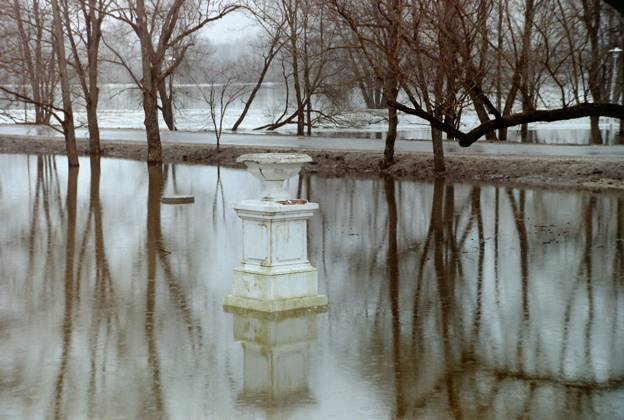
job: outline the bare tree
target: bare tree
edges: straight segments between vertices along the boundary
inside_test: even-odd
[[[353,76],[353,80],[363,99],[367,109],[382,109],[386,108],[386,104],[384,100],[383,86],[379,79],[376,78],[369,65],[366,59],[360,51],[352,48],[347,48],[347,56],[349,65],[347,70],[351,72]],[[349,44],[349,41],[344,42]]]
[[[476,83],[482,77],[480,69],[472,62],[468,65],[461,60],[466,56],[472,58],[475,48],[474,34],[464,33],[469,36],[464,46],[459,41],[462,26],[461,11],[453,6],[452,2],[423,1],[411,4],[406,24],[404,26],[405,47],[408,52],[406,61],[399,75],[401,86],[410,102],[416,107],[422,107],[430,114],[456,128],[459,124],[461,111],[465,103],[463,96],[466,90],[462,82],[470,72]],[[432,147],[434,158],[434,171],[441,173],[445,171],[442,131],[431,124]]]
[[[89,144],[90,156],[99,157],[101,153],[100,148],[100,133],[97,114],[99,99],[98,75],[99,69],[99,49],[102,38],[102,24],[112,0],[60,0],[63,13],[63,20],[71,51],[72,60],[70,62],[78,78],[85,100],[89,134]]]
[[[331,0],[330,3],[335,14],[351,33],[344,38],[355,40],[354,45],[347,45],[346,48],[356,48],[360,50],[366,59],[376,78],[383,86],[384,99],[387,104],[395,103],[398,98],[403,40],[402,35],[402,27],[404,23],[402,16],[406,2],[402,0],[391,0],[356,2],[344,0]],[[395,162],[394,147],[397,135],[398,116],[396,107],[388,105],[388,129],[385,141],[384,158],[382,164],[385,168]]]
[[[253,14],[264,32],[263,38],[266,38],[266,45],[259,47],[263,50],[262,59],[262,66],[259,71],[257,81],[246,100],[243,110],[238,118],[232,127],[232,131],[236,131],[244,120],[254,100],[262,85],[274,59],[282,49],[286,41],[283,33],[285,22],[283,18],[278,20],[272,19],[268,19],[263,7],[257,10],[252,9]]]
[[[275,2],[261,3],[263,7],[255,11],[256,15],[271,36],[281,36],[280,43],[279,59],[283,69],[282,74],[287,93],[284,114],[272,123],[256,128],[273,130],[290,123],[297,124],[297,136],[311,135],[315,123],[329,117],[318,104],[317,99],[323,97],[327,99],[328,85],[337,71],[332,65],[336,52],[332,45],[336,36],[336,28],[328,17],[330,12],[325,1],[317,0],[280,0]],[[289,113],[289,102],[291,89],[294,97],[294,112]]]
[[[231,65],[224,65],[220,71],[213,73],[209,89],[207,93],[200,89],[204,101],[208,104],[210,112],[210,118],[215,134],[217,146],[217,151],[219,151],[222,132],[226,113],[231,104],[238,100],[246,94],[247,87],[241,83],[239,78]]]
[[[224,2],[208,0],[175,0],[165,3],[153,0],[130,0],[123,2],[119,0],[113,0],[113,6],[110,12],[111,16],[129,25],[139,40],[141,55],[141,75],[134,74],[132,68],[119,51],[109,45],[119,63],[126,68],[142,92],[148,148],[147,161],[153,163],[162,162],[162,151],[158,121],[158,99],[159,89],[164,83],[166,78],[173,73],[183,60],[188,49],[193,45],[192,35],[209,23],[220,19],[227,14],[239,8],[240,6]],[[165,61],[166,54],[175,48],[176,52],[169,63]]]
[[[525,26],[521,32],[524,39],[518,44],[516,37],[512,37],[514,56],[519,58],[512,63],[513,75],[511,84],[507,88],[507,99],[502,113],[494,106],[487,90],[484,88],[480,98],[493,118],[482,122],[476,127],[467,132],[462,131],[422,108],[413,104],[407,105],[395,101],[390,104],[402,111],[425,119],[433,126],[459,139],[461,146],[469,146],[484,135],[496,130],[503,130],[509,127],[540,121],[557,121],[577,118],[606,116],[620,118],[624,115],[624,106],[605,102],[598,89],[597,77],[591,69],[593,63],[599,63],[606,51],[602,48],[592,48],[588,30],[600,26],[598,17],[590,11],[590,6],[600,6],[596,3],[587,3],[588,7],[581,13],[577,13],[579,2],[556,0],[556,15],[551,19],[546,19],[536,26],[536,18],[528,15],[534,14],[524,6]],[[545,109],[538,109],[533,103],[540,95],[535,85],[549,83],[556,86],[561,94],[559,100],[560,106],[555,108],[544,100]],[[532,54],[529,48],[534,39],[532,34],[536,28],[540,39],[540,54]],[[514,111],[515,98],[519,91],[522,97],[523,106],[521,111]],[[541,75],[536,78],[536,65],[547,75],[546,81]],[[590,19],[590,27],[578,20],[581,16]],[[511,21],[515,17],[507,11],[506,20]],[[534,8],[538,0],[527,0]],[[529,20],[533,23],[530,32],[526,24]],[[597,94],[592,93],[591,84],[595,86]],[[602,69],[601,65],[594,64],[594,69]],[[599,45],[601,41],[595,41],[594,45]],[[532,70],[527,70],[530,63]]]
[[[51,0],[53,13],[53,20],[54,34],[53,41],[57,59],[63,106],[63,118],[58,120],[62,124],[66,145],[66,150],[69,166],[79,166],[76,145],[73,110],[70,88],[70,83],[65,52],[65,37],[63,31],[59,5],[57,0]]]
[[[2,85],[0,89],[12,98],[33,106],[35,113],[35,124],[49,124],[52,116],[52,107],[54,103],[58,77],[56,66],[55,50],[52,45],[52,34],[49,29],[52,25],[52,20],[50,16],[50,5],[44,1],[36,0],[29,1],[13,0],[0,6],[0,11],[5,18],[1,20],[5,28],[5,36],[2,41],[7,47],[3,52],[0,62],[4,74],[17,83],[21,83],[21,87]]]

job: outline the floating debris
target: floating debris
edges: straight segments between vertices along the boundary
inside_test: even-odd
[[[194,203],[194,196],[188,195],[171,195],[169,196],[162,196],[161,199],[161,203],[164,204],[190,204]]]
[[[306,204],[307,202],[307,200],[303,199],[290,199],[286,200],[284,200],[276,201],[280,204],[285,205],[297,205]]]

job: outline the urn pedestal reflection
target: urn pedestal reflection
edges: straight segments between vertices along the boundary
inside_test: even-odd
[[[310,346],[317,338],[316,316],[324,309],[295,311],[287,313],[272,314],[236,309],[228,309],[234,314],[233,325],[234,339],[241,343],[243,351],[243,389],[239,397],[242,402],[269,407],[279,405],[302,404],[313,402],[309,389]]]

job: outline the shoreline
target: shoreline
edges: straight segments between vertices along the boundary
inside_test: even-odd
[[[620,157],[571,157],[500,155],[495,156],[477,155],[449,156],[445,158],[447,171],[441,176],[433,172],[433,155],[429,153],[396,153],[396,164],[386,169],[379,168],[382,154],[378,152],[301,150],[289,147],[261,147],[221,146],[218,152],[215,145],[181,143],[177,144],[163,143],[163,163],[205,164],[241,168],[245,166],[234,162],[238,156],[248,153],[281,152],[295,152],[308,154],[314,159],[314,163],[304,166],[302,173],[330,177],[379,177],[388,175],[401,179],[409,179],[419,181],[431,181],[439,177],[449,182],[468,183],[483,183],[556,190],[578,190],[624,194],[624,159]],[[0,154],[65,154],[65,146],[63,138],[56,138],[0,135]],[[131,141],[114,141],[106,140],[101,143],[103,157],[145,161],[148,145]],[[80,138],[76,143],[80,156],[88,156],[88,141]]]

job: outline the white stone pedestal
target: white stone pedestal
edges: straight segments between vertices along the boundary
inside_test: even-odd
[[[286,178],[297,173],[302,163],[310,159],[305,155],[285,154],[284,171],[280,172],[280,154],[243,155],[239,160],[248,163],[252,173],[263,180],[262,176],[271,177],[269,185],[262,194],[261,199],[246,200],[233,207],[243,222],[243,254],[241,265],[234,270],[232,294],[226,297],[224,305],[266,312],[284,311],[328,305],[326,296],[318,294],[317,271],[307,259],[307,221],[318,207],[317,203],[309,203],[304,200],[285,200],[286,194],[281,188]],[[265,164],[270,165],[269,169],[263,168]],[[249,161],[258,156],[262,157]]]

